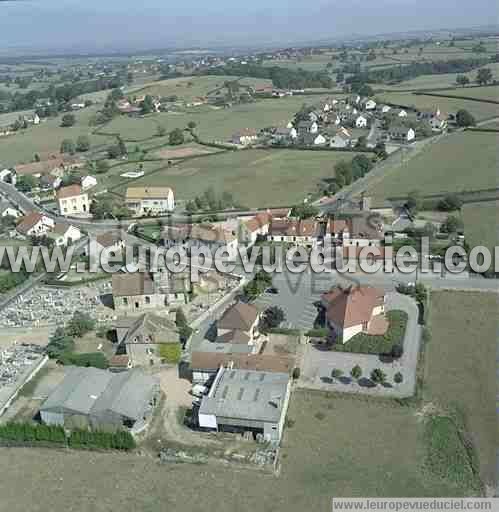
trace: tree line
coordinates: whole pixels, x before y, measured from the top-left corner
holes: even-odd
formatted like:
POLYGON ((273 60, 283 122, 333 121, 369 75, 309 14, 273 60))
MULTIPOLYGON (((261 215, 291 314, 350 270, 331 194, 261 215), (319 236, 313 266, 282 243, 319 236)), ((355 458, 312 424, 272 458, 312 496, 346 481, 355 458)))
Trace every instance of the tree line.
POLYGON ((107 432, 101 431, 91 431, 79 429, 75 429, 67 437, 63 427, 50 425, 12 422, 4 425, 0 425, 0 441, 6 444, 17 445, 49 444, 53 445, 66 446, 77 449, 107 449, 128 451, 134 449, 136 445, 134 438, 128 431, 107 432))
POLYGON ((499 56, 495 56, 491 58, 455 59, 446 61, 424 62, 416 62, 388 68, 371 70, 357 73, 353 76, 346 79, 346 83, 359 82, 381 83, 388 82, 399 82, 412 79, 422 75, 430 75, 460 73, 467 73, 492 62, 498 62, 499 56))
POLYGON ((232 64, 215 68, 210 68, 202 72, 203 74, 216 75, 227 75, 258 78, 262 79, 271 80, 275 87, 283 89, 325 88, 333 88, 334 82, 326 71, 320 71, 314 72, 301 69, 295 70, 285 68, 277 66, 265 66, 254 64, 232 64))

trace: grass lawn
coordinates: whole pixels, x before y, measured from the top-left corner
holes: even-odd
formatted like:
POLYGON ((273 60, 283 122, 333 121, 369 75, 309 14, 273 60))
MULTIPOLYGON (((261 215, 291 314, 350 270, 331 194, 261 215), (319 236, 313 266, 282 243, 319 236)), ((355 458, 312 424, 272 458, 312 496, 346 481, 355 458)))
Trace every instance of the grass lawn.
MULTIPOLYGON (((474 115, 477 120, 481 120, 494 117, 499 115, 499 105, 490 104, 464 100, 453 98, 446 98, 421 95, 417 95, 410 93, 403 93, 392 92, 378 94, 377 97, 381 102, 386 102, 409 107, 414 107, 420 110, 436 110, 437 106, 442 112, 449 113, 455 113, 461 109, 465 109, 474 115)), ((449 94, 461 95, 461 90, 455 92, 450 90, 449 94)))
POLYGON ((469 203, 464 205, 462 210, 464 221, 465 237, 470 247, 481 245, 488 247, 492 251, 494 247, 499 246, 499 201, 491 201, 493 202, 475 203, 469 203))
POLYGON ((460 89, 456 89, 452 91, 445 91, 442 93, 452 95, 461 96, 483 100, 499 101, 499 86, 488 86, 484 87, 468 88, 460 89))
POLYGON ((437 143, 433 144, 405 163, 394 164, 392 169, 386 173, 382 181, 374 185, 370 192, 376 199, 382 199, 390 197, 403 196, 413 190, 418 190, 424 194, 466 191, 497 187, 499 183, 497 172, 498 159, 497 146, 497 133, 483 133, 465 132, 450 135, 437 143))
POLYGON ((333 351, 345 352, 371 354, 390 354, 393 346, 398 344, 402 345, 408 317, 406 313, 402 311, 389 311, 387 314, 389 325, 387 332, 383 335, 371 335, 363 333, 359 333, 344 344, 338 343, 332 346, 333 351))
MULTIPOLYGON (((245 206, 258 207, 284 205, 291 205, 304 199, 308 193, 315 192, 321 179, 334 176, 334 165, 340 160, 347 160, 353 157, 354 153, 346 153, 322 151, 274 150, 240 150, 211 155, 189 160, 181 164, 144 177, 134 182, 134 186, 169 186, 173 188, 177 198, 182 200, 194 198, 211 186, 219 193, 226 191, 231 192, 239 203, 245 206)), ((124 195, 126 187, 120 187, 116 191, 124 195)))
POLYGON ((431 296, 431 308, 430 317, 432 338, 427 347, 425 372, 426 382, 424 393, 425 399, 444 407, 455 407, 464 413, 469 431, 479 457, 482 480, 490 485, 495 484, 496 449, 498 445, 498 433, 496 411, 496 353, 498 297, 495 293, 454 292, 433 292, 431 296))
POLYGON ((98 146, 108 143, 114 139, 106 137, 91 134, 93 127, 89 127, 89 120, 96 112, 98 107, 90 107, 74 113, 76 118, 76 123, 73 127, 67 128, 61 127, 61 116, 46 121, 37 126, 31 126, 17 134, 12 136, 0 138, 0 153, 3 165, 9 166, 18 163, 27 163, 33 161, 34 153, 39 153, 43 157, 47 158, 49 154, 58 154, 62 140, 68 138, 75 141, 79 135, 89 135, 93 149, 98 146))
POLYGON ((286 431, 283 446, 282 478, 293 482, 300 491, 305 489, 309 502, 307 507, 316 510, 327 510, 327 498, 333 496, 448 496, 467 495, 467 488, 444 481, 436 481, 427 475, 423 468, 426 451, 424 435, 424 423, 418 416, 415 409, 398 406, 395 402, 366 398, 298 391, 293 396, 288 417, 295 421, 294 425, 286 431))

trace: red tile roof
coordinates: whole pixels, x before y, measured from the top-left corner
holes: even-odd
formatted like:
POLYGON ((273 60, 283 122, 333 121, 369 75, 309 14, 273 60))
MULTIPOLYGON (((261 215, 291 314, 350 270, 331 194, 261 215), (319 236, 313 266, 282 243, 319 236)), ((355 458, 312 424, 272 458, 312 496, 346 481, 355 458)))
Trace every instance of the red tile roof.
POLYGON ((23 234, 27 234, 29 230, 33 228, 39 221, 41 221, 44 216, 37 212, 31 212, 22 218, 16 227, 17 231, 23 234))
POLYGON ((78 196, 82 194, 82 188, 81 186, 77 184, 73 184, 65 187, 60 188, 57 192, 57 198, 60 199, 78 196))
POLYGON ((385 292, 383 290, 365 286, 343 288, 338 286, 332 289, 328 292, 322 295, 322 299, 327 305, 327 318, 336 325, 346 328, 358 325, 370 321, 374 308, 383 304, 385 292))

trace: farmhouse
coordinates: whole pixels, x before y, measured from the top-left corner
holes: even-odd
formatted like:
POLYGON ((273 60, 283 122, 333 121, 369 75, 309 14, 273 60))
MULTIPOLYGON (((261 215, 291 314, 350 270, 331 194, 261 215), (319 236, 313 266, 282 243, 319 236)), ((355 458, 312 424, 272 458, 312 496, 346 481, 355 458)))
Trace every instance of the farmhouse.
POLYGON ((46 235, 54 227, 55 223, 51 218, 43 214, 36 212, 32 212, 21 218, 20 222, 16 225, 16 230, 20 235, 29 237, 32 236, 36 236, 40 237, 46 235))
POLYGON ((242 302, 239 302, 228 308, 217 322, 217 342, 222 343, 230 343, 246 345, 253 351, 257 344, 260 334, 258 329, 258 325, 260 320, 260 313, 256 307, 242 302))
POLYGON ((101 234, 94 238, 92 236, 84 250, 86 256, 91 257, 102 264, 107 264, 115 262, 118 258, 122 259, 122 252, 125 246, 122 235, 120 231, 109 231, 101 234))
POLYGON ((414 140, 416 136, 414 129, 410 127, 405 126, 401 124, 397 124, 393 123, 388 129, 388 134, 391 139, 401 141, 409 142, 414 140))
POLYGON ((279 242, 292 243, 296 245, 309 246, 315 246, 317 243, 321 233, 319 222, 311 219, 303 220, 283 219, 285 220, 272 219, 269 232, 267 239, 273 242, 279 242))
POLYGON ((40 409, 40 414, 42 422, 48 425, 59 425, 69 428, 90 428, 98 430, 116 431, 125 428, 135 431, 140 431, 150 419, 159 394, 159 385, 156 379, 137 370, 133 370, 120 373, 114 373, 90 367, 69 367, 62 382, 52 391, 40 409))
POLYGON ((16 219, 22 216, 22 213, 16 208, 7 200, 0 200, 0 217, 12 217, 16 219))
POLYGON ((362 101, 362 105, 365 110, 375 110, 376 106, 377 105, 375 101, 371 99, 366 99, 362 101))
POLYGON ((162 359, 161 352, 161 346, 168 344, 176 344, 180 343, 180 338, 178 330, 174 322, 167 318, 150 313, 146 313, 136 317, 119 317, 115 326, 118 346, 118 351, 122 354, 126 354, 132 366, 150 366, 156 364, 160 364, 162 359))
POLYGON ((362 332, 374 334, 384 334, 388 328, 388 324, 384 316, 385 308, 385 295, 383 290, 378 289, 367 286, 352 286, 345 288, 338 286, 321 295, 321 305, 325 309, 328 326, 336 340, 344 344, 357 334, 362 332))
POLYGON ((313 121, 309 121, 303 120, 298 123, 297 127, 297 131, 299 135, 308 134, 306 133, 314 134, 318 133, 318 127, 319 129, 317 122, 313 121))
POLYGON ((334 242, 338 245, 342 245, 346 247, 353 246, 363 247, 368 246, 380 246, 384 235, 384 228, 382 220, 378 215, 368 214, 362 214, 358 215, 354 215, 346 219, 330 219, 326 229, 326 237, 330 242, 334 242))
POLYGON ((112 278, 112 290, 115 310, 122 315, 137 314, 153 310, 162 310, 168 305, 177 304, 185 304, 187 300, 187 295, 190 291, 191 285, 188 273, 171 273, 164 270, 153 274, 146 272, 122 273, 113 273, 112 278))
POLYGON ((85 190, 93 187, 97 185, 97 180, 94 176, 88 175, 86 175, 81 178, 81 183, 80 181, 83 190, 85 190))
POLYGON ((59 224, 55 224, 53 231, 48 233, 48 237, 53 239, 56 246, 68 246, 81 239, 82 235, 80 231, 77 227, 70 225, 59 224))
POLYGON ((260 435, 266 441, 278 444, 281 438, 289 401, 291 384, 289 375, 285 373, 274 373, 246 370, 231 369, 221 367, 218 373, 208 395, 203 397, 199 412, 199 423, 201 427, 212 429, 223 432, 252 432, 254 436, 260 435))
POLYGON ((187 244, 190 249, 194 248, 207 247, 213 256, 215 255, 216 251, 222 248, 226 252, 227 258, 231 261, 236 260, 238 253, 238 240, 237 233, 219 226, 208 224, 195 224, 190 227, 189 239, 187 244))
POLYGON ((355 122, 355 126, 358 128, 366 128, 368 123, 368 121, 367 117, 363 115, 359 115, 356 119, 355 122))
POLYGON ((340 128, 330 140, 330 147, 335 148, 346 148, 351 146, 352 142, 352 138, 350 132, 344 128, 340 128))
POLYGON ((89 201, 88 194, 82 191, 82 187, 80 185, 74 184, 59 189, 56 194, 58 202, 60 214, 64 216, 88 214, 89 210, 89 201))
POLYGON ((255 143, 258 139, 258 133, 256 130, 247 128, 243 130, 232 135, 231 142, 234 144, 246 146, 255 143))
POLYGON ((267 235, 269 230, 271 219, 271 215, 266 212, 262 212, 253 217, 248 220, 241 221, 240 238, 240 242, 249 246, 254 245, 259 237, 263 237, 267 235))
POLYGON ((174 211, 175 206, 174 195, 172 188, 167 187, 128 187, 126 191, 126 196, 125 200, 127 208, 133 211, 135 216, 154 215, 159 215, 174 211))

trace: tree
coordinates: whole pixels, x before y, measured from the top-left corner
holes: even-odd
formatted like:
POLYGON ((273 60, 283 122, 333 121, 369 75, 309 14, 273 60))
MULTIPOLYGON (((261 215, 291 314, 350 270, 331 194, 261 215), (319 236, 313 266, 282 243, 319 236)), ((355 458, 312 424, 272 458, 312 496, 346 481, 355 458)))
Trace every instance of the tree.
POLYGON ((354 156, 351 163, 353 179, 357 179, 364 176, 366 174, 373 168, 373 164, 370 158, 364 154, 354 156))
POLYGON ((403 382, 403 376, 401 372, 397 372, 394 376, 394 382, 398 384, 399 384, 403 382))
POLYGON ((158 125, 157 128, 157 133, 158 137, 164 137, 162 136, 166 135, 166 128, 164 126, 160 125, 158 125))
POLYGON ((197 126, 196 122, 192 121, 189 121, 188 125, 187 125, 190 130, 194 130, 196 127, 197 126))
POLYGON ((406 203, 406 206, 413 215, 417 213, 421 208, 423 203, 419 191, 413 191, 409 193, 406 203))
POLYGON ((125 143, 121 137, 119 135, 118 137, 118 145, 119 151, 121 156, 124 156, 128 154, 128 151, 125 143))
POLYGON ((478 70, 476 80, 479 85, 485 85, 490 81, 492 80, 493 76, 492 71, 488 68, 483 68, 478 70))
POLYGON ((37 181, 35 177, 31 175, 22 175, 17 178, 16 183, 16 188, 21 192, 29 192, 34 188, 36 187, 37 183, 37 181))
POLYGON ((459 85, 463 86, 463 87, 469 84, 470 83, 470 79, 467 76, 463 75, 458 75, 456 78, 456 83, 459 85))
POLYGON ((382 384, 387 381, 386 380, 386 374, 380 369, 374 369, 371 373, 370 375, 371 381, 375 383, 376 384, 382 384))
POLYGON ((356 380, 358 380, 362 375, 362 370, 360 366, 358 365, 357 365, 353 367, 350 373, 351 377, 356 380))
POLYGON ((444 196, 444 198, 439 201, 438 205, 438 209, 442 211, 453 211, 460 210, 462 206, 462 201, 457 194, 453 193, 449 193, 444 196))
POLYGON ((49 357, 53 359, 60 357, 63 353, 67 353, 73 351, 75 346, 74 339, 66 333, 64 329, 60 327, 58 327, 50 338, 46 350, 49 357))
POLYGON ((176 317, 175 321, 176 325, 179 330, 180 337, 182 343, 186 342, 192 333, 192 328, 188 325, 187 320, 183 311, 180 307, 176 312, 176 317))
POLYGON ((262 317, 262 331, 268 331, 271 329, 276 328, 286 319, 285 314, 283 310, 278 306, 271 306, 265 310, 262 317))
POLYGON ((68 154, 73 155, 75 152, 76 148, 74 142, 70 139, 65 139, 61 142, 60 153, 63 154, 68 154))
POLYGON ((352 166, 351 162, 343 161, 339 161, 335 166, 335 173, 336 179, 338 183, 341 187, 347 185, 351 185, 353 178, 353 173, 352 166))
POLYGON ((303 203, 293 207, 291 212, 291 216, 296 217, 302 220, 310 218, 315 217, 319 214, 319 210, 313 205, 308 203, 303 203))
POLYGON ((66 331, 67 335, 79 338, 83 336, 87 333, 93 330, 95 326, 95 321, 88 314, 76 311, 71 319, 68 323, 66 327, 66 331))
POLYGON ((391 351, 391 356, 395 359, 399 359, 402 357, 403 353, 403 346, 400 344, 394 344, 391 351))
POLYGON ((154 108, 152 96, 148 95, 147 94, 141 104, 141 113, 144 114, 148 114, 152 112, 154 108))
POLYGON ((98 160, 95 165, 96 167, 96 172, 100 174, 106 173, 109 169, 109 163, 105 160, 101 159, 103 160, 98 160))
POLYGON ((61 126, 62 127, 71 127, 75 125, 76 119, 74 115, 74 114, 69 113, 62 115, 61 126))
POLYGON ((461 127, 463 127, 474 126, 476 123, 475 119, 472 114, 471 114, 466 110, 462 109, 457 112, 456 117, 456 124, 461 127))
POLYGON ((81 152, 85 152, 89 150, 90 148, 90 138, 86 135, 81 135, 77 138, 76 145, 76 151, 81 152))
POLYGON ((456 216, 450 215, 442 225, 441 227, 441 231, 445 233, 455 233, 458 231, 463 229, 463 223, 461 219, 460 219, 456 216))
POLYGON ((339 369, 333 369, 331 373, 331 377, 334 379, 340 379, 343 375, 343 371, 339 369))
POLYGON ((178 128, 170 132, 169 139, 169 144, 172 145, 179 145, 183 144, 185 140, 183 130, 182 130, 178 128))
POLYGON ((361 135, 358 139, 356 144, 355 147, 357 149, 365 150, 367 147, 367 138, 365 135, 361 135))

